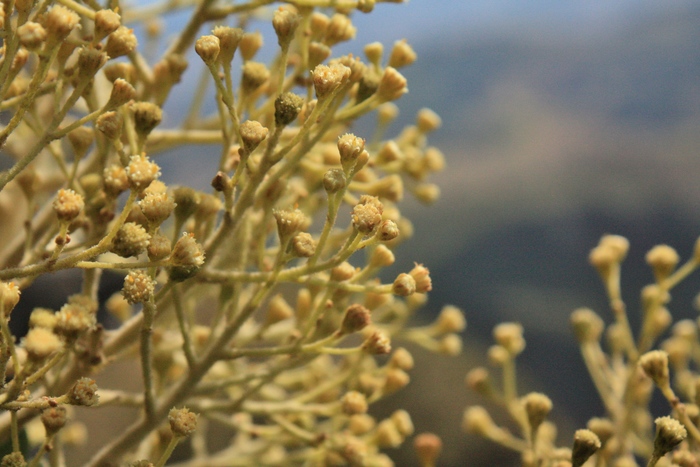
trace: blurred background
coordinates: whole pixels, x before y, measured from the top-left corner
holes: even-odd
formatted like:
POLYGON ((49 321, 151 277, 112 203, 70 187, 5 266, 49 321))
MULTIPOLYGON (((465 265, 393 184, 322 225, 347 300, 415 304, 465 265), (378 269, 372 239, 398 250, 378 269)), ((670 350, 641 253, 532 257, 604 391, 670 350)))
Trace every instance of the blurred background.
MULTIPOLYGON (((610 324, 612 318, 596 272, 588 265, 587 254, 605 232, 627 236, 632 246, 623 267, 623 293, 634 329, 639 325, 639 289, 653 280, 643 256, 655 244, 668 243, 686 260, 700 232, 700 52, 700 4, 692 1, 602 0, 496 0, 446 1, 412 0, 406 5, 379 4, 371 15, 354 17, 358 30, 355 54, 366 42, 406 39, 418 53, 418 62, 405 70, 411 92, 398 101, 403 123, 410 123, 418 109, 428 106, 442 116, 444 126, 431 136, 431 142, 445 153, 449 168, 433 180, 441 186, 442 197, 430 208, 409 201, 406 212, 415 224, 415 236, 397 253, 399 271, 418 260, 430 268, 434 286, 423 318, 427 320, 447 303, 464 309, 469 323, 461 358, 432 358, 419 350, 411 384, 392 404, 411 406, 417 431, 434 431, 444 438, 446 447, 441 465, 519 465, 519 458, 460 431, 460 421, 465 405, 485 403, 465 388, 464 375, 476 365, 487 365, 485 350, 492 343, 491 328, 505 320, 523 324, 528 347, 519 359, 520 393, 539 391, 548 394, 554 403, 553 417, 559 425, 559 445, 570 447, 573 431, 604 412, 586 372, 569 327, 569 315, 577 307, 590 306, 610 324)), ((698 317, 693 302, 700 280, 696 274, 675 289, 669 308, 675 320, 698 317)), ((416 465, 415 458, 397 456, 398 465, 416 465)), ((667 406, 658 404, 659 415, 666 415, 667 406)), ((497 422, 508 420, 495 412, 497 422)))

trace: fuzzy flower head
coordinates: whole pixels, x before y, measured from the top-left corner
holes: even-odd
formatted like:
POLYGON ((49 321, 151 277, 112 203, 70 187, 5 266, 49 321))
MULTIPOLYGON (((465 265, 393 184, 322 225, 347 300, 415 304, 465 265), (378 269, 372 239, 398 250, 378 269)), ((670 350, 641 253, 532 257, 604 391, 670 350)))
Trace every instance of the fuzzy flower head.
POLYGON ((0 282, 0 299, 3 311, 7 316, 17 304, 19 301, 21 292, 17 284, 13 282, 0 282))
POLYGON ((186 408, 176 409, 178 408, 174 408, 169 411, 168 419, 173 435, 179 437, 185 437, 190 435, 196 430, 197 424, 197 415, 186 408))
POLYGON ((204 249, 195 239, 193 233, 183 233, 182 237, 177 241, 172 250, 170 274, 172 280, 181 281, 194 276, 203 265, 205 260, 204 249))
POLYGON ((142 191, 161 175, 160 167, 143 154, 131 156, 130 162, 125 169, 129 185, 134 189, 138 191, 142 191))
POLYGON ((71 404, 76 405, 91 406, 99 402, 99 396, 97 393, 98 388, 95 380, 85 377, 78 380, 69 391, 68 396, 71 404))

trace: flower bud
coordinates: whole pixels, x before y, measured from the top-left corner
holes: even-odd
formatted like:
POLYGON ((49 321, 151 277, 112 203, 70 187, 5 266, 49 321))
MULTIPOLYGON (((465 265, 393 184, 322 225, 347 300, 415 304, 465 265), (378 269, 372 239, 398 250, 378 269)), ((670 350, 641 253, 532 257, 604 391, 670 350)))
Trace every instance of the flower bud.
POLYGON ((331 18, 325 32, 324 43, 330 46, 337 44, 337 43, 350 40, 354 38, 356 33, 356 29, 347 15, 336 13, 331 18))
POLYGON ((408 91, 406 78, 393 67, 387 67, 384 72, 380 80, 376 93, 379 99, 383 102, 392 101, 399 98, 408 91))
POLYGON ((574 437, 574 442, 571 455, 572 467, 580 467, 601 447, 601 443, 597 435, 590 430, 586 429, 580 429, 575 432, 574 437))
POLYGON ((263 39, 261 33, 256 31, 251 33, 244 33, 241 38, 238 47, 241 53, 244 62, 251 60, 262 46, 263 44, 263 39))
POLYGON ((108 111, 99 116, 95 124, 95 127, 104 134, 106 138, 112 141, 118 140, 121 135, 123 122, 122 117, 118 112, 108 111))
POLYGON ((259 122, 249 120, 242 123, 240 127, 240 133, 242 141, 246 154, 251 154, 264 139, 268 137, 269 130, 261 125, 259 122))
POLYGON ((341 402, 341 409, 344 414, 349 415, 363 414, 367 412, 368 406, 366 398, 362 393, 355 391, 349 391, 342 397, 341 402))
POLYGON ((522 397, 521 401, 525 410, 531 430, 533 434, 537 433, 538 428, 546 418, 552 409, 552 404, 551 399, 544 394, 533 392, 522 397))
POLYGON ((130 161, 125 170, 131 188, 138 191, 142 191, 150 185, 155 180, 160 176, 160 167, 149 159, 149 158, 142 154, 143 155, 135 155, 131 156, 130 161))
POLYGON ((139 271, 130 271, 125 277, 122 290, 122 294, 129 304, 142 303, 148 301, 153 295, 155 288, 155 281, 146 273, 139 271))
POLYGON ((23 339, 23 346, 26 351, 29 360, 37 363, 41 362, 62 348, 62 343, 58 337, 49 329, 40 327, 31 328, 23 339))
POLYGON ((99 402, 99 396, 97 392, 98 389, 95 380, 85 377, 78 380, 73 386, 68 393, 69 400, 72 405, 91 406, 99 402))
POLYGON ((345 312, 340 329, 340 334, 345 335, 354 333, 360 331, 368 326, 371 322, 371 314, 369 310, 363 306, 358 304, 353 304, 348 307, 345 312))
POLYGON ((67 409, 63 406, 59 406, 55 407, 50 407, 42 411, 41 416, 41 420, 45 428, 47 436, 50 436, 56 433, 62 428, 64 427, 67 421, 67 409))
POLYGON ((466 409, 463 416, 462 425, 463 430, 468 433, 475 434, 486 437, 496 426, 486 409, 480 406, 471 406, 466 409))
POLYGON ((416 282, 414 278, 410 275, 405 273, 400 273, 397 277, 393 283, 392 288, 392 294, 400 296, 407 296, 411 295, 416 292, 416 282))
POLYGON ((197 424, 197 415, 186 408, 178 409, 173 407, 168 414, 168 419, 173 435, 177 437, 185 437, 191 435, 196 430, 197 424))
POLYGON ((270 79, 270 72, 265 64, 257 62, 249 61, 243 65, 241 83, 241 87, 244 93, 251 94, 264 85, 270 79))
POLYGON ((284 243, 294 235, 307 227, 309 222, 306 216, 300 210, 296 209, 292 211, 286 210, 276 210, 272 213, 276 220, 278 233, 281 243, 284 243))
POLYGON ((455 306, 449 305, 445 305, 442 309, 435 323, 436 330, 441 333, 445 333, 462 332, 466 327, 466 320, 462 311, 455 306))
POLYGON ((198 39, 195 44, 195 50, 205 64, 211 66, 216 62, 220 52, 220 41, 218 37, 214 35, 205 35, 198 39))
POLYGON ((442 441, 439 436, 431 433, 422 433, 415 437, 413 441, 413 446, 417 456, 421 462, 421 465, 429 466, 432 465, 437 465, 437 460, 442 450, 442 441))
POLYGON ((389 57, 388 66, 396 68, 396 69, 410 65, 416 61, 417 55, 411 46, 403 39, 395 42, 389 57))
POLYGON ((127 55, 135 50, 137 46, 137 39, 132 29, 125 26, 120 26, 108 36, 106 45, 104 49, 108 56, 112 59, 127 55))
POLYGON ((358 203, 353 209, 352 214, 352 219, 353 227, 357 229, 362 234, 366 235, 371 233, 382 221, 382 214, 375 204, 362 204, 358 203))
POLYGON ((219 39, 220 50, 218 56, 219 61, 223 63, 230 63, 232 60, 243 36, 243 30, 239 28, 235 28, 224 26, 216 26, 211 33, 219 39))
POLYGON ((111 109, 115 108, 127 103, 136 97, 136 90, 129 82, 122 78, 118 78, 114 81, 109 100, 105 106, 111 109))
POLYGON ((292 250, 295 256, 300 257, 305 257, 307 258, 313 256, 316 250, 316 243, 311 234, 305 232, 301 232, 292 237, 292 250))
POLYGON ((519 354, 525 349, 525 341, 523 337, 523 327, 518 323, 501 323, 494 328, 493 333, 494 339, 497 343, 508 351, 510 355, 514 356, 519 354))
POLYGON ((76 218, 84 207, 84 201, 82 195, 81 195, 70 189, 60 189, 57 194, 57 196, 53 203, 53 208, 59 220, 66 222, 69 222, 76 218))
POLYGON ((659 350, 655 350, 643 354, 639 359, 639 365, 646 375, 653 380, 656 385, 660 388, 668 387, 669 383, 668 355, 666 352, 659 350))
POLYGON ((119 14, 110 9, 105 9, 96 11, 94 21, 94 41, 99 42, 104 38, 116 31, 121 25, 121 18, 119 14))
POLYGON ((346 184, 346 177, 342 169, 329 169, 324 175, 323 180, 323 184, 324 188, 327 193, 332 194, 337 192, 345 188, 346 184))
POLYGON ((299 15, 289 9, 279 8, 274 12, 273 17, 272 24, 278 39, 278 43, 282 48, 286 48, 293 38, 300 21, 299 15))
POLYGON ((361 347, 367 352, 374 355, 383 355, 387 354, 391 352, 391 342, 388 336, 381 331, 374 331, 365 341, 361 347))
POLYGON ((416 285, 416 292, 420 293, 424 293, 428 292, 432 290, 432 282, 429 274, 429 270, 421 264, 414 263, 415 267, 408 273, 414 278, 416 285))
POLYGON ((319 42, 312 41, 309 45, 308 49, 309 63, 310 68, 314 68, 318 65, 325 61, 330 56, 332 52, 330 48, 326 45, 319 42))
POLYGON ((5 314, 5 316, 9 316, 10 313, 19 301, 21 292, 17 284, 13 282, 0 282, 0 305, 2 305, 2 309, 5 314))
POLYGON ((346 66, 338 64, 335 64, 330 66, 322 65, 317 65, 312 72, 312 78, 315 91, 318 99, 322 99, 331 95, 347 82, 350 76, 351 70, 346 66))
POLYGON ((166 193, 161 193, 147 192, 144 197, 139 203, 141 211, 151 225, 158 226, 162 224, 172 213, 175 208, 174 198, 166 193))
POLYGON ((285 126, 293 122, 297 117, 303 105, 304 101, 302 97, 290 92, 286 92, 278 96, 275 102, 275 122, 277 126, 285 126))
POLYGON ((53 44, 57 44, 63 41, 78 24, 80 19, 78 15, 64 6, 56 5, 47 13, 44 25, 47 31, 49 42, 53 44))
POLYGON ((155 233, 151 238, 148 245, 147 250, 148 256, 151 261, 158 261, 166 258, 170 255, 171 251, 171 242, 169 238, 164 235, 160 233, 155 233))
POLYGON ((587 308, 580 308, 572 312, 570 320, 575 337, 579 343, 596 342, 599 340, 604 329, 605 325, 601 318, 593 311, 587 308))
POLYGON ((647 263, 652 269, 654 275, 657 282, 661 282, 671 274, 676 267, 680 259, 678 254, 675 249, 667 245, 657 245, 647 252, 645 259, 647 263))
POLYGON ((144 252, 149 244, 150 236, 144 227, 134 222, 127 222, 119 229, 112 242, 111 251, 116 254, 123 257, 137 256, 144 252))
POLYGON ((170 278, 176 281, 181 281, 194 276, 204 263, 205 258, 202 246, 196 242, 193 234, 184 233, 176 243, 171 254, 171 260, 172 266, 170 269, 170 278))
POLYGON ((17 36, 19 39, 20 44, 28 50, 33 51, 39 48, 47 40, 47 31, 41 24, 30 21, 28 21, 17 28, 17 36))
POLYGON ((162 109, 154 103, 148 102, 137 102, 132 105, 132 109, 134 117, 134 126, 137 133, 144 139, 155 127, 161 123, 162 119, 162 109))

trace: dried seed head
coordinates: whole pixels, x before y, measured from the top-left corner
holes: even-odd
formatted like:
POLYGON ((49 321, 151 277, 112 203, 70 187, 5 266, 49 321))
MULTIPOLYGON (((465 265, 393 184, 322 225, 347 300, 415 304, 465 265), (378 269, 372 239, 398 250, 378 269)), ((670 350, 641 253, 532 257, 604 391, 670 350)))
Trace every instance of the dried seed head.
POLYGON ((286 92, 278 96, 275 102, 275 122, 277 126, 285 126, 293 122, 297 117, 304 103, 304 99, 298 95, 290 92, 286 92))
POLYGON ((243 36, 243 30, 239 28, 235 28, 224 26, 216 26, 211 33, 219 39, 220 50, 218 58, 223 63, 230 63, 232 60, 243 36))
POLYGON ((153 295, 156 283, 149 275, 141 271, 130 271, 125 277, 122 290, 122 294, 129 304, 142 303, 148 301, 153 295))
POLYGON ((129 183, 131 188, 140 192, 146 188, 161 175, 160 167, 146 156, 142 154, 131 156, 130 161, 125 170, 129 183))
POLYGON ((150 236, 144 227, 134 222, 127 222, 119 229, 112 242, 111 251, 116 254, 123 257, 137 256, 144 252, 149 245, 150 236))
POLYGON ((395 42, 390 54, 388 65, 397 69, 403 67, 410 65, 416 61, 417 55, 411 46, 403 39, 395 42))
POLYGON ((349 415, 363 414, 367 412, 368 406, 366 398, 362 393, 355 391, 349 391, 342 397, 341 402, 341 409, 344 414, 349 415))
POLYGON ((571 456, 572 466, 579 467, 583 465, 601 446, 601 442, 597 435, 590 430, 586 429, 580 429, 575 432, 574 437, 574 441, 571 456))
POLYGON ((125 26, 120 26, 108 36, 106 45, 104 50, 111 59, 127 55, 136 49, 138 42, 133 30, 125 26))
POLYGON ((216 63, 220 52, 220 41, 218 37, 214 35, 206 35, 200 37, 195 44, 195 50, 205 64, 210 65, 210 66, 216 63))
POLYGON ((144 139, 155 127, 161 123, 162 119, 162 109, 156 104, 149 102, 135 102, 131 107, 134 117, 134 126, 137 133, 144 139))
POLYGON ((62 344, 59 338, 49 329, 42 327, 36 327, 29 330, 23 340, 24 348, 27 352, 27 356, 29 360, 37 363, 42 361, 62 348, 62 344))
POLYGON ((345 66, 338 64, 334 64, 329 66, 323 65, 317 65, 312 72, 312 78, 315 91, 318 99, 322 99, 331 95, 348 81, 352 70, 345 66))
POLYGON ((19 39, 20 44, 28 50, 33 51, 39 48, 47 40, 47 31, 41 24, 30 21, 28 21, 17 28, 17 36, 19 39))
POLYGON ((70 222, 78 216, 84 207, 85 204, 82 195, 81 195, 70 189, 60 189, 57 194, 56 198, 53 203, 53 208, 59 220, 66 222, 70 222))
POLYGON ((249 120, 242 123, 240 127, 240 133, 242 141, 246 154, 249 154, 253 152, 261 142, 267 138, 269 130, 256 121, 249 120))
POLYGON ((119 14, 110 9, 104 9, 96 12, 94 20, 94 40, 98 42, 114 32, 121 26, 121 18, 119 14))
POLYGON ((177 409, 176 407, 170 410, 168 415, 168 419, 173 435, 179 437, 185 437, 191 435, 196 430, 197 424, 197 415, 186 408, 177 409))
POLYGON ((397 277, 393 283, 392 288, 392 294, 400 296, 410 296, 416 292, 416 282, 414 278, 410 275, 405 273, 400 273, 397 277))
POLYGON ((5 315, 5 316, 9 316, 10 313, 19 301, 21 292, 17 284, 13 282, 0 282, 0 304, 5 315))
POLYGON ((57 433, 60 429, 64 427, 67 421, 67 409, 63 406, 49 407, 41 412, 41 420, 45 428, 47 436, 57 433))
POLYGON ((580 308, 572 312, 570 319, 574 334, 577 340, 580 344, 591 342, 595 342, 599 341, 605 325, 601 318, 592 310, 587 308, 580 308))
POLYGON ((99 402, 99 396, 97 393, 98 388, 95 380, 85 377, 78 380, 70 390, 68 393, 69 400, 72 405, 91 406, 99 402))
POLYGON ((371 313, 367 308, 359 304, 351 304, 346 310, 341 324, 340 331, 341 335, 351 334, 360 331, 368 326, 371 322, 371 313))

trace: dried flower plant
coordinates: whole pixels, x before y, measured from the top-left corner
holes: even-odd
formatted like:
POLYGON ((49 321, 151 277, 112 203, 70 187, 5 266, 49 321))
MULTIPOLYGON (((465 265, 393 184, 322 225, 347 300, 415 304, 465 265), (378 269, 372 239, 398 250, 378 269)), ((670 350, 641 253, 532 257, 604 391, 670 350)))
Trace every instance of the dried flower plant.
MULTIPOLYGON (((84 438, 70 406, 92 411, 108 406, 140 409, 139 416, 102 446, 91 444, 93 455, 86 465, 164 465, 179 442, 191 444, 189 465, 392 465, 381 449, 398 446, 415 431, 406 411, 375 421, 367 407, 407 385, 413 361, 406 349, 391 347, 400 338, 447 355, 459 353, 464 319, 460 311, 449 306, 432 326, 406 327, 432 286, 428 270, 422 264, 384 284, 378 274, 394 262, 394 249, 412 228, 397 206, 406 189, 423 202, 435 201, 439 190, 426 179, 445 164, 439 150, 428 146, 426 136, 441 124, 434 112, 421 110, 416 122, 391 139, 383 134, 397 113, 394 101, 408 91, 399 69, 414 62, 416 54, 405 41, 397 42, 386 60, 378 43, 366 46, 367 62, 351 54, 332 58, 334 45, 354 38, 353 16, 373 10, 376 1, 290 0, 275 8, 271 1, 215 2, 210 0, 128 5, 68 0, 17 0, 0 2, 3 44, 0 65, 0 110, 9 120, 0 130, 0 144, 8 169, 0 173, 0 330, 0 368, 7 368, 0 384, 0 432, 10 448, 1 465, 64 465, 64 449, 84 438), (30 331, 19 341, 7 325, 25 289, 40 276, 68 268, 82 271, 82 288, 58 310, 34 309, 28 319, 30 331), (212 191, 163 184, 158 155, 174 148, 218 145, 218 164, 200 169, 211 174, 212 191), (149 61, 132 26, 143 25, 152 42, 162 35, 158 20, 184 8, 192 8, 190 19, 159 58, 149 61), (201 69, 204 75, 179 126, 163 129, 163 105, 180 91, 178 86, 187 68, 201 69), (101 385, 100 378, 116 362, 138 361, 141 392, 101 385), (272 22, 278 51, 268 64, 257 61, 263 38, 250 27, 261 18, 272 22), (96 295, 104 273, 123 275, 123 290, 101 305, 96 295), (378 114, 376 132, 366 138, 348 133, 354 121, 372 112, 378 114), (215 114, 202 115, 207 85, 215 84, 215 114), (212 448, 207 439, 226 428, 232 439, 224 448, 212 448), (103 305, 121 325, 109 330, 95 316, 103 305), (43 422, 45 428, 28 449, 19 439, 43 422)), ((423 465, 434 465, 441 448, 440 438, 427 434, 414 440, 423 465)))

